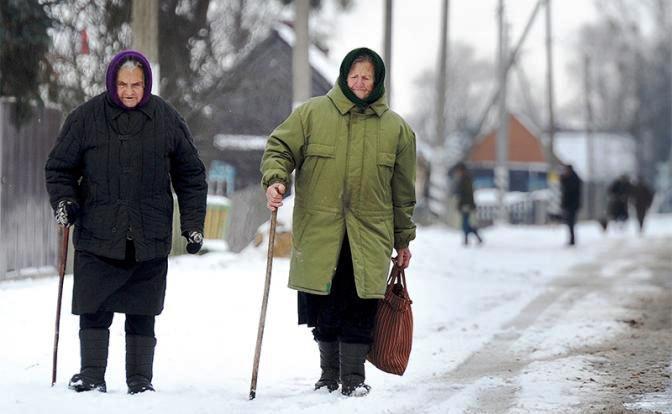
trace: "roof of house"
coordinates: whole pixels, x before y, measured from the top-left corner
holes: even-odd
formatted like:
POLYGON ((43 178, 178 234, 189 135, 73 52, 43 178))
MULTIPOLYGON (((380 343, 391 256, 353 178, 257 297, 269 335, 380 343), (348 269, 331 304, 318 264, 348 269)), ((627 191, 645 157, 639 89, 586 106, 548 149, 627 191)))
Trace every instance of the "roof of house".
MULTIPOLYGON (((534 127, 529 126, 516 115, 510 114, 508 128, 508 161, 512 163, 547 163, 542 142, 538 135, 534 127)), ((494 130, 477 141, 477 142, 472 148, 468 156, 468 161, 472 163, 494 163, 497 159, 496 143, 497 139, 497 130, 494 130)))
MULTIPOLYGON (((326 80, 334 85, 339 75, 339 64, 330 61, 328 57, 317 47, 313 44, 309 44, 309 61, 312 68, 320 73, 326 80)), ((277 33, 289 46, 293 47, 295 40, 295 33, 292 28, 285 24, 276 24, 273 28, 277 33)))
POLYGON ((260 135, 248 135, 240 134, 236 135, 228 134, 217 134, 214 138, 213 143, 216 148, 223 151, 230 150, 244 151, 249 150, 255 150, 264 151, 268 137, 260 135))

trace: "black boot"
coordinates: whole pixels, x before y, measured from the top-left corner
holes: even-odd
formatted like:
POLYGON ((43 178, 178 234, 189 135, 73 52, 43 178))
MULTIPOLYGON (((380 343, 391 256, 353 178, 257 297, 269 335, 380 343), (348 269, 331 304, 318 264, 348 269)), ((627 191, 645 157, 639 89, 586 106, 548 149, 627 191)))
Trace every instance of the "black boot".
POLYGON ((154 337, 134 335, 126 335, 126 378, 129 394, 134 394, 149 391, 155 391, 151 382, 153 375, 153 362, 156 340, 154 337))
POLYGON ((322 371, 320 379, 315 384, 315 391, 326 386, 329 392, 332 392, 338 389, 339 385, 339 345, 337 341, 330 342, 318 341, 318 344, 320 352, 320 366, 322 371))
POLYGON ((340 373, 342 386, 341 391, 343 395, 350 396, 364 396, 368 394, 371 387, 364 383, 365 377, 365 361, 371 345, 365 344, 348 343, 340 342, 340 373))
POLYGON ((109 329, 80 329, 79 333, 80 341, 80 349, 81 365, 80 372, 71 378, 68 385, 69 388, 78 392, 97 390, 101 392, 106 392, 105 374, 108 356, 109 338, 109 329))

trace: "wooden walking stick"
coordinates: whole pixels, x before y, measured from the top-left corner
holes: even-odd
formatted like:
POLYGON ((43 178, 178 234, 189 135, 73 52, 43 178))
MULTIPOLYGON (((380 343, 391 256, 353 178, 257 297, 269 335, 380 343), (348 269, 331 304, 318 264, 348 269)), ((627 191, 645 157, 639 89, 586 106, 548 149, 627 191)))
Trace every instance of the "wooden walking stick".
POLYGON ((249 398, 251 400, 256 397, 256 389, 260 356, 266 316, 269 292, 270 288, 274 241, 277 221, 277 208, 272 212, 269 236, 269 241, 267 257, 267 262, 265 283, 260 317, 256 345, 249 398))
POLYGON ((63 235, 60 248, 59 275, 59 281, 56 316, 53 354, 52 371, 52 377, 51 386, 53 387, 56 381, 58 345, 60 330, 60 321, 62 297, 64 278, 67 257, 69 236, 69 227, 65 226, 62 230, 63 235))

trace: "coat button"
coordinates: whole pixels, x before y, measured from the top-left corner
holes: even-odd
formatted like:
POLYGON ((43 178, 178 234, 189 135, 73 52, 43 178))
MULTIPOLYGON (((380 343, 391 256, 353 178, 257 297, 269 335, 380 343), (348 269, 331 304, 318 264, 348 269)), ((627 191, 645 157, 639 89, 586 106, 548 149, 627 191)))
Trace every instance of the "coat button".
POLYGON ((115 233, 117 232, 117 227, 115 226, 112 227, 112 232, 115 233))

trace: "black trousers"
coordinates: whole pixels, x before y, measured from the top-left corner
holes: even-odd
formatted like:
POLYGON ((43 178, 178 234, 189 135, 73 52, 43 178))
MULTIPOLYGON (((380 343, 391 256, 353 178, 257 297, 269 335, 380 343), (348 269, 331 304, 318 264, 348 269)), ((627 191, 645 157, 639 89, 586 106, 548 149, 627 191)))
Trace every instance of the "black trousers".
MULTIPOLYGON (((126 334, 131 335, 154 337, 155 333, 154 329, 155 325, 155 316, 151 315, 138 315, 126 314, 125 329, 126 334)), ((99 311, 92 314, 84 314, 80 315, 80 329, 109 329, 113 321, 114 313, 110 311, 99 311)))
POLYGON ((570 246, 575 244, 575 227, 577 215, 577 210, 566 210, 564 211, 566 223, 568 227, 570 239, 569 242, 570 246))
POLYGON ((342 245, 337 268, 332 283, 330 294, 325 296, 299 292, 299 323, 305 323, 309 326, 314 326, 313 333, 315 340, 328 342, 337 341, 352 343, 370 344, 372 340, 372 335, 378 303, 378 299, 362 299, 357 295, 349 241, 346 234, 342 245))

